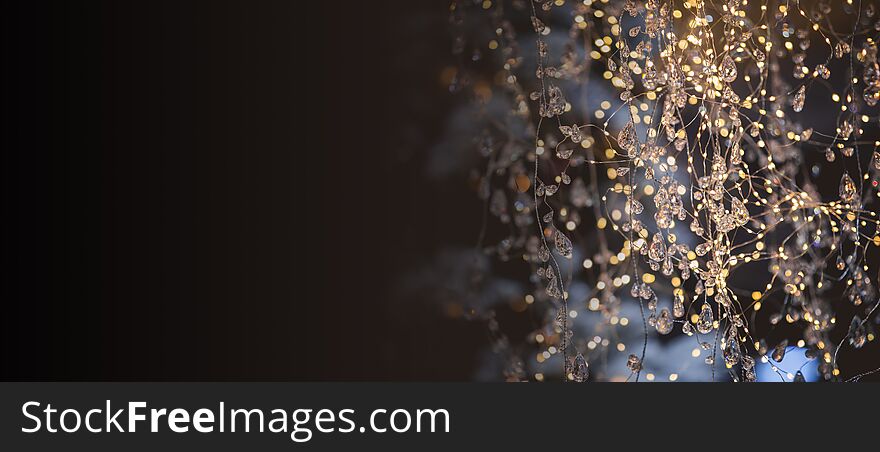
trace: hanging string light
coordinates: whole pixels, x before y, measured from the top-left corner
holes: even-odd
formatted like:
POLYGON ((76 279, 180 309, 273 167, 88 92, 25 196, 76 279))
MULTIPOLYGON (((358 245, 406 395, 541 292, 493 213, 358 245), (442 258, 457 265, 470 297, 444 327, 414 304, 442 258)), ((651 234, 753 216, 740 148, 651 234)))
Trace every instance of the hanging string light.
MULTIPOLYGON (((541 319, 529 335, 532 356, 517 347, 499 347, 511 356, 506 374, 509 380, 545 379, 545 372, 529 372, 530 367, 561 356, 560 377, 569 381, 612 378, 618 370, 637 382, 644 371, 650 336, 684 335, 699 345, 679 358, 683 369, 698 357, 714 371, 717 362, 734 381, 756 381, 756 362, 768 363, 782 380, 803 381, 801 369, 784 368, 785 351, 799 347, 825 380, 863 377, 865 371, 840 369, 838 357, 875 341, 873 325, 877 322, 878 205, 880 65, 877 60, 880 22, 873 3, 783 0, 566 0, 460 1, 450 4, 453 51, 460 62, 449 79, 450 91, 468 93, 483 131, 477 143, 485 159, 476 186, 494 221, 508 226, 499 243, 480 250, 503 260, 516 259, 531 269, 533 287, 525 296, 531 313, 541 319), (632 319, 643 330, 635 350, 614 340, 632 319), (625 366, 589 374, 613 352, 625 357, 625 366), (575 318, 598 317, 588 331, 577 327, 575 318), (638 319, 625 318, 626 306, 638 306, 638 319), (586 286, 574 297, 571 287, 586 286)), ((496 321, 491 324, 496 337, 503 337, 496 321)))

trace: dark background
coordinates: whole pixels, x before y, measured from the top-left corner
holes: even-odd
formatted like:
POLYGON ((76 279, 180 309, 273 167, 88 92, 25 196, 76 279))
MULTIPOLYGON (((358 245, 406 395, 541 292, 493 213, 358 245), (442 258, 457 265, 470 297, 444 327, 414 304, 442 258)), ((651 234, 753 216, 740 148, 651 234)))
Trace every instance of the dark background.
POLYGON ((0 282, 0 377, 7 380, 252 380, 470 379, 477 349, 485 342, 482 325, 442 317, 437 307, 394 295, 395 276, 431 255, 440 242, 473 242, 478 226, 451 220, 450 211, 479 213, 477 201, 462 184, 441 188, 420 184, 425 161, 423 150, 439 133, 451 100, 437 77, 450 58, 445 1, 394 1, 374 2, 162 1, 45 3, 8 1, 2 5, 2 176, 2 278, 0 282))

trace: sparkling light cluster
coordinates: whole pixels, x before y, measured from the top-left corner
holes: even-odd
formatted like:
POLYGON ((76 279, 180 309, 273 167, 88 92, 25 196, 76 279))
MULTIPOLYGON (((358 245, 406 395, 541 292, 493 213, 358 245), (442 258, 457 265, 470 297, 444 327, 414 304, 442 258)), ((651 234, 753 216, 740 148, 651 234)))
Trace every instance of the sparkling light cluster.
MULTIPOLYGON (((787 369, 780 364, 791 347, 803 348, 826 380, 858 379, 873 369, 840 369, 838 356, 876 343, 872 326, 877 320, 876 261, 880 239, 877 214, 880 159, 878 136, 880 72, 877 56, 880 22, 875 6, 868 1, 637 0, 459 0, 449 7, 458 66, 445 74, 451 89, 472 101, 485 128, 476 143, 484 159, 474 183, 491 216, 482 227, 502 231, 497 245, 479 247, 499 261, 523 262, 531 269, 533 289, 524 294, 524 311, 539 319, 527 341, 533 348, 512 347, 494 317, 489 323, 499 350, 509 355, 508 380, 546 379, 534 366, 561 355, 559 377, 573 382, 614 377, 614 369, 590 373, 612 353, 624 354, 629 381, 641 378, 650 335, 688 335, 695 341, 693 353, 675 359, 723 364, 733 381, 755 381, 756 360, 769 363, 782 380, 804 380, 800 369, 787 369), (634 350, 618 340, 617 328, 642 328, 644 341, 634 350), (574 330, 574 319, 587 315, 602 317, 592 331, 574 330), (626 304, 638 305, 638 320, 621 315, 626 304), (574 298, 568 287, 581 282, 588 290, 574 298)), ((677 372, 661 378, 676 381, 677 372)))

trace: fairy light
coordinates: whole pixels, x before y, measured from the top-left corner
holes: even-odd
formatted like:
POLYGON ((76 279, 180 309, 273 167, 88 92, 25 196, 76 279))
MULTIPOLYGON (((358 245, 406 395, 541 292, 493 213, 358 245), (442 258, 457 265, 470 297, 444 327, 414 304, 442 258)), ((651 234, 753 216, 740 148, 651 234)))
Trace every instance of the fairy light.
MULTIPOLYGON (((878 15, 872 3, 849 5, 838 13, 849 25, 832 27, 825 17, 833 13, 830 0, 791 2, 771 8, 759 1, 647 0, 562 1, 528 0, 507 5, 503 2, 452 2, 454 50, 461 63, 449 85, 454 92, 470 85, 476 101, 502 95, 510 101, 510 110, 482 109, 487 126, 478 146, 489 167, 478 184, 491 214, 514 232, 503 239, 504 246, 517 248, 538 286, 526 306, 545 320, 535 336, 536 363, 561 353, 565 381, 588 381, 591 362, 603 362, 607 353, 619 353, 630 378, 637 381, 646 369, 647 335, 683 334, 696 337, 701 346, 681 358, 682 368, 698 357, 715 369, 716 358, 734 381, 755 381, 755 361, 771 363, 775 372, 789 381, 803 378, 798 369, 785 369, 782 363, 789 342, 772 334, 777 325, 803 325, 803 335, 790 342, 807 351, 826 380, 848 375, 838 367, 837 355, 846 349, 858 349, 875 339, 872 325, 877 315, 876 268, 869 262, 880 246, 877 213, 880 143, 865 138, 880 120, 880 67, 877 56, 878 15), (491 80, 490 96, 477 94, 477 81, 468 78, 468 67, 483 58, 481 49, 490 49, 503 70, 491 80), (619 314, 626 303, 636 303, 641 316, 633 322, 644 332, 644 343, 608 346, 614 331, 630 322, 619 314), (472 33, 478 43, 468 46, 463 10, 487 19, 494 33, 472 33), (833 124, 827 124, 829 112, 818 121, 808 112, 826 107, 829 98, 834 103, 833 124), (576 318, 600 318, 595 331, 575 331, 576 318), (588 291, 571 300, 568 288, 574 281, 585 281, 588 291), (549 35, 567 30, 568 42, 551 50, 549 35), (828 191, 819 178, 840 177, 835 191, 828 191), (842 304, 859 314, 845 318, 837 316, 842 304), (534 45, 534 58, 521 54, 527 43, 534 45), (521 124, 532 137, 531 144, 513 124, 521 124), (758 277, 737 278, 743 271, 758 277), (530 23, 518 22, 524 11, 530 23)), ((507 374, 528 379, 520 368, 507 374)), ((537 372, 533 379, 546 380, 546 372, 537 372)), ((680 372, 668 374, 669 382, 679 379, 680 372)), ((657 372, 646 372, 648 381, 657 378, 657 372)))

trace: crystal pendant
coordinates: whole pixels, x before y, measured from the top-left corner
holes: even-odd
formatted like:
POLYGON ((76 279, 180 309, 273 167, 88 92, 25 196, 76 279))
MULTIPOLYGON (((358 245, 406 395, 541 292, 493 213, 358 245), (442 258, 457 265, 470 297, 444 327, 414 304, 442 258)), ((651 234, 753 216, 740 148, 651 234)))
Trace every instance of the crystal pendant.
POLYGON ((631 296, 635 297, 639 297, 640 295, 641 287, 640 283, 636 281, 632 284, 630 292, 631 296))
POLYGON ((569 238, 564 234, 561 231, 557 230, 555 236, 554 242, 555 246, 557 252, 564 257, 568 258, 572 258, 572 244, 569 238))
POLYGON ((840 184, 839 191, 839 195, 842 202, 849 204, 851 204, 855 202, 858 194, 856 186, 853 180, 848 174, 844 174, 841 179, 840 184))
POLYGON ((690 321, 686 320, 685 320, 682 326, 682 332, 688 336, 692 336, 694 333, 694 329, 690 321))
POLYGON ((585 382, 589 377, 589 368, 588 364, 582 354, 578 353, 574 359, 574 360, 569 378, 573 381, 578 382, 585 382))
POLYGON ((867 105, 872 107, 876 105, 880 99, 880 86, 876 85, 870 85, 866 87, 863 93, 863 97, 867 105))
POLYGON ((537 255, 540 261, 542 262, 546 262, 549 260, 550 256, 550 252, 546 245, 542 244, 538 247, 538 251, 537 255))
POLYGON ((627 368, 632 372, 638 372, 641 368, 641 361, 637 355, 632 354, 628 356, 627 364, 627 368))
POLYGON ((831 148, 827 148, 825 151, 825 155, 826 161, 830 162, 834 162, 836 158, 836 156, 834 152, 831 148))
POLYGON ((685 314, 684 300, 684 296, 682 292, 678 291, 674 294, 673 305, 673 313, 674 317, 679 318, 683 317, 685 314))
POLYGON ((666 249, 665 244, 662 237, 658 232, 653 237, 650 245, 648 251, 648 255, 650 259, 658 262, 664 260, 666 257, 666 249))
POLYGON ((855 348, 861 348, 866 342, 867 337, 866 330, 863 323, 859 317, 855 316, 852 320, 849 330, 848 337, 849 335, 849 343, 855 348))
POLYGON ((793 98, 792 103, 792 107, 795 112, 799 112, 803 110, 805 100, 805 96, 806 86, 802 85, 796 93, 793 98))
POLYGON ((550 267, 546 268, 550 273, 546 289, 545 289, 548 296, 552 298, 561 298, 562 294, 559 284, 555 276, 550 269, 550 267))
POLYGON ((674 324, 671 314, 667 308, 662 308, 658 316, 655 321, 655 327, 658 333, 662 335, 668 334, 672 331, 674 324))
POLYGON ((733 198, 731 202, 731 216, 736 226, 741 227, 748 223, 750 216, 749 212, 742 201, 737 198, 733 198))
POLYGON ((618 134, 618 145, 625 151, 627 156, 634 158, 637 141, 635 128, 633 122, 629 122, 618 134))
POLYGON ((737 77, 737 69, 734 61, 732 57, 728 54, 723 59, 721 64, 720 71, 722 79, 726 82, 731 83, 735 81, 737 77))
POLYGON ((726 366, 729 368, 734 366, 739 363, 740 357, 741 355, 738 342, 735 335, 731 335, 727 340, 727 342, 723 350, 723 354, 726 366))
POLYGON ((712 331, 714 322, 714 316, 711 308, 708 304, 704 304, 699 315, 698 321, 696 327, 697 331, 698 331, 702 334, 707 334, 712 331))

